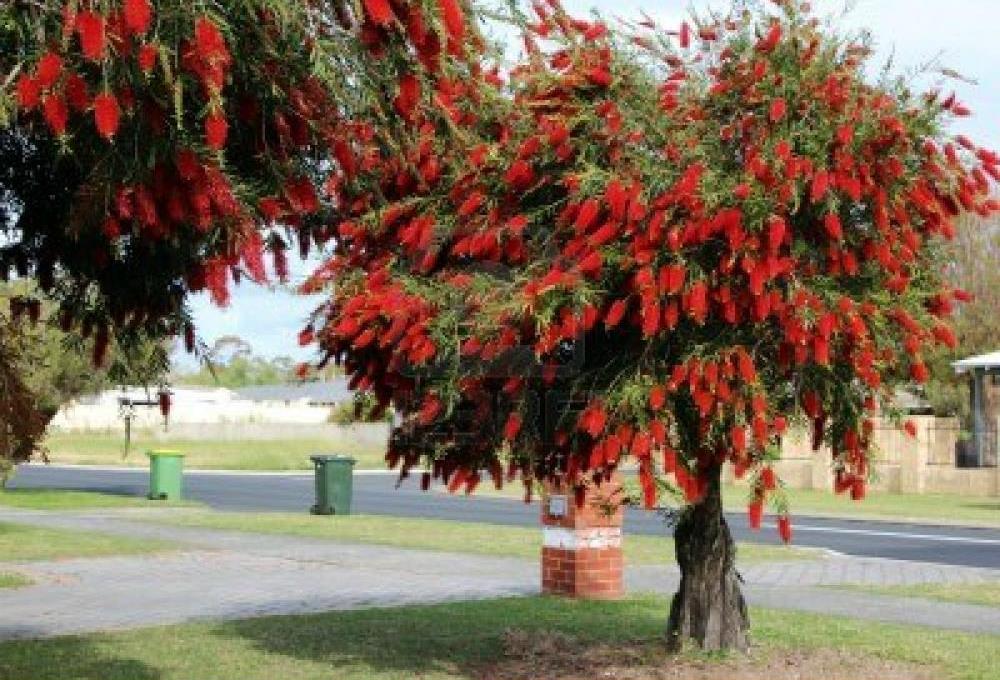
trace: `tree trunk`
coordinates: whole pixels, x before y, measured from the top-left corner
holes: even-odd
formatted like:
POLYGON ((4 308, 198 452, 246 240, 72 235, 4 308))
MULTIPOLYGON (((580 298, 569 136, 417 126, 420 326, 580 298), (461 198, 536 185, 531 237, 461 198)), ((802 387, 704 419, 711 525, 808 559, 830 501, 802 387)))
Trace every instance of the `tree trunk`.
POLYGON ((708 488, 702 501, 683 510, 674 532, 676 557, 681 571, 681 582, 671 604, 667 634, 669 648, 678 652, 686 640, 690 640, 706 651, 729 650, 747 651, 749 620, 740 585, 741 579, 735 567, 736 547, 723 514, 720 484, 720 468, 708 472, 711 476, 708 488))

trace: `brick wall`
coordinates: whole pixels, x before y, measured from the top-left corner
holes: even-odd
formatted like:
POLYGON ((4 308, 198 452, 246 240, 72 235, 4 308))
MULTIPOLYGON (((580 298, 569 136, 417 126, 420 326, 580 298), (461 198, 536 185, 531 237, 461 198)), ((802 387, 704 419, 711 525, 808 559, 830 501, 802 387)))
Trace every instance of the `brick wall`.
POLYGON ((614 599, 623 596, 622 511, 619 501, 620 483, 617 477, 600 485, 589 483, 582 493, 548 482, 544 489, 541 517, 543 526, 542 571, 542 588, 544 593, 589 599, 614 599))

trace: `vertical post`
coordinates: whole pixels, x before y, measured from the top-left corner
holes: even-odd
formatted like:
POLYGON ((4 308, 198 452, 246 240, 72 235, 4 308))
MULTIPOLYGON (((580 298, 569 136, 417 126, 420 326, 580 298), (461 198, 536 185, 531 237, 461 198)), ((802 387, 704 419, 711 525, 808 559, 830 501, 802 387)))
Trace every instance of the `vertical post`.
POLYGON ((581 489, 570 488, 561 482, 546 482, 543 488, 541 519, 543 526, 542 570, 542 589, 544 593, 587 599, 618 599, 624 594, 623 577, 621 483, 616 474, 611 479, 599 484, 588 478, 581 489))
POLYGON ((912 417, 917 428, 916 437, 913 442, 900 433, 894 433, 898 441, 902 442, 899 461, 900 467, 900 493, 923 494, 926 486, 928 455, 931 437, 935 435, 931 430, 936 420, 934 417, 912 417))
POLYGON ((971 375, 970 406, 973 454, 975 458, 975 464, 978 468, 983 465, 984 444, 986 440, 986 418, 985 385, 986 369, 981 367, 972 369, 971 375))

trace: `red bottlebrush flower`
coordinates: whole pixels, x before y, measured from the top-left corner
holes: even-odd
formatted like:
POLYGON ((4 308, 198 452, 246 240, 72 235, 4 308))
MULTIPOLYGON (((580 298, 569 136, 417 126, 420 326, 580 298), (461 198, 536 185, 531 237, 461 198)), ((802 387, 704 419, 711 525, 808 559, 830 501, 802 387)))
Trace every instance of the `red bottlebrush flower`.
POLYGON ((611 219, 617 221, 621 221, 625 218, 626 214, 629 196, 627 190, 619 180, 615 179, 607 184, 605 191, 605 201, 609 208, 611 219))
POLYGON ((661 316, 659 304, 655 300, 643 305, 641 310, 642 320, 642 330, 644 337, 651 337, 657 333, 660 329, 661 316))
POLYGON ((143 35, 148 31, 151 24, 152 16, 152 7, 149 0, 126 0, 123 4, 123 10, 125 25, 134 35, 143 35))
POLYGON ((957 346, 957 339, 952 329, 945 325, 936 325, 932 332, 936 340, 941 344, 953 349, 957 346))
POLYGON ((527 188, 534 180, 534 172, 530 163, 522 159, 514 161, 505 174, 505 182, 513 189, 517 190, 527 188))
POLYGON ((952 293, 953 298, 958 301, 967 303, 972 301, 976 298, 973 294, 967 291, 960 289, 955 289, 952 293))
POLYGON ((430 424, 436 419, 443 409, 443 406, 440 400, 436 395, 430 394, 425 397, 421 406, 421 409, 418 415, 418 419, 421 425, 425 426, 430 424))
POLYGON ((102 225, 102 233, 110 240, 116 239, 121 233, 121 228, 120 224, 116 218, 111 215, 107 216, 102 225))
POLYGON ((158 56, 158 50, 156 44, 148 43, 142 45, 139 49, 137 55, 137 62, 140 68, 144 73, 148 73, 152 71, 156 64, 158 56))
POLYGON ((194 39, 197 49, 198 55, 203 58, 218 58, 228 54, 224 37, 218 27, 212 20, 207 17, 201 17, 195 21, 194 34, 194 39))
POLYGON ((824 228, 829 237, 834 240, 841 240, 843 237, 842 223, 838 214, 831 212, 826 215, 824 219, 824 228))
POLYGON ((752 383, 757 379, 756 370, 751 356, 744 350, 741 347, 737 355, 738 369, 740 375, 743 380, 748 383, 752 383))
POLYGON ((691 29, 689 24, 684 20, 681 24, 679 34, 679 44, 682 49, 686 49, 690 47, 691 41, 691 29))
POLYGON ((158 393, 158 403, 161 414, 164 418, 168 417, 171 409, 172 401, 170 391, 164 390, 158 393))
POLYGON ((731 442, 734 453, 740 454, 744 452, 746 447, 746 429, 738 424, 731 429, 731 442))
POLYGON ((772 216, 768 223, 768 244, 772 252, 777 252, 784 241, 787 226, 785 220, 779 216, 772 216))
POLYGON ((52 87, 58 80, 62 72, 63 66, 63 61, 60 56, 50 51, 41 57, 38 62, 36 68, 36 77, 39 85, 42 90, 46 90, 52 87))
POLYGON ((521 416, 517 413, 511 413, 506 422, 504 428, 504 439, 511 441, 515 439, 520 431, 522 424, 521 416))
POLYGON ((925 383, 929 378, 929 370, 924 362, 920 360, 918 360, 911 363, 910 370, 910 374, 912 378, 919 383, 925 383))
POLYGON ((67 76, 64 86, 64 91, 67 102, 72 109, 78 112, 83 112, 90 106, 89 96, 85 80, 77 74, 73 73, 67 76))
POLYGON ((783 435, 787 428, 787 421, 785 417, 781 416, 776 416, 772 423, 772 429, 778 436, 783 435))
POLYGON ((465 25, 464 13, 459 3, 459 0, 438 0, 438 4, 440 9, 445 26, 451 40, 457 44, 461 43, 464 35, 465 25))
POLYGON ((597 66, 592 68, 587 71, 587 79, 593 84, 599 87, 608 87, 612 84, 613 80, 611 73, 606 67, 597 66))
POLYGON ((90 11, 84 11, 77 14, 75 27, 80 40, 81 48, 85 57, 95 62, 103 60, 106 47, 106 21, 104 17, 90 11))
POLYGON ((311 344, 315 337, 315 332, 313 326, 309 325, 301 330, 298 335, 298 342, 300 346, 307 346, 311 344))
POLYGON ((649 396, 650 408, 654 410, 659 410, 663 408, 666 402, 666 388, 661 385, 655 385, 650 389, 649 396))
POLYGON ((218 151, 222 149, 225 145, 228 134, 228 123, 223 113, 216 111, 207 116, 204 123, 206 145, 210 148, 218 151))
POLYGON ((420 101, 421 91, 420 81, 414 74, 406 74, 400 78, 398 85, 399 91, 394 101, 394 106, 399 114, 407 121, 411 121, 415 110, 420 101))
POLYGON ((591 404, 582 413, 580 417, 579 424, 580 429, 588 433, 591 437, 595 437, 602 432, 606 424, 607 419, 607 415, 603 407, 599 404, 591 404))
POLYGON ((622 300, 616 300, 610 307, 604 318, 606 328, 610 329, 618 325, 621 321, 627 309, 626 301, 622 300))
POLYGON ((763 488, 770 491, 776 489, 777 485, 777 479, 772 467, 764 467, 761 471, 760 477, 763 488))
POLYGON ((916 423, 912 420, 907 420, 904 424, 904 430, 909 437, 916 439, 917 435, 917 428, 916 423))
POLYGON ((700 324, 704 322, 707 315, 707 285, 702 281, 697 281, 690 289, 689 305, 688 310, 691 316, 700 324))
POLYGON ((590 229, 596 223, 600 213, 600 203, 595 198, 589 198, 580 207, 575 220, 574 225, 578 232, 583 233, 590 229))
POLYGON ((828 171, 820 169, 814 174, 811 185, 810 198, 813 203, 818 203, 824 199, 829 189, 830 178, 828 171))
POLYGON ((765 53, 773 51, 780 41, 782 34, 782 30, 781 25, 777 22, 773 22, 768 32, 761 41, 757 45, 758 50, 765 53))
POLYGON ((460 205, 457 213, 459 217, 464 218, 468 217, 475 213, 485 201, 485 197, 482 192, 477 191, 471 195, 460 205))
POLYGON ((773 100, 770 106, 769 115, 771 122, 776 123, 780 122, 785 116, 787 112, 787 102, 782 98, 778 98, 773 100))
POLYGON ((852 500, 859 501, 864 499, 866 491, 866 482, 864 478, 860 477, 854 477, 851 486, 851 496, 852 500))
POLYGON ((274 272, 279 281, 283 283, 287 281, 289 276, 287 254, 284 246, 274 247, 272 254, 274 272))
POLYGON ((792 530, 790 518, 787 514, 783 514, 777 518, 777 525, 779 536, 784 543, 790 543, 792 538, 792 530))
POLYGON ((656 504, 656 487, 648 463, 641 466, 639 472, 639 480, 643 495, 643 504, 646 509, 653 509, 656 504))
POLYGON ((756 499, 748 504, 748 518, 749 528, 754 531, 759 531, 762 525, 763 509, 763 501, 760 499, 756 499))
POLYGON ((120 111, 118 101, 113 93, 105 92, 96 96, 93 102, 95 121, 97 129, 100 135, 108 140, 112 140, 118 130, 120 119, 120 111))
POLYGON ((44 98, 42 106, 44 117, 49 126, 57 136, 61 136, 65 133, 68 121, 69 111, 64 99, 56 95, 49 95, 44 98))
POLYGON ((213 259, 206 263, 205 268, 205 284, 209 291, 213 303, 220 307, 225 307, 229 304, 230 296, 228 286, 228 267, 224 261, 217 259, 213 259))
POLYGON ((40 102, 41 94, 41 88, 37 79, 25 73, 21 73, 16 86, 16 94, 19 107, 25 110, 29 111, 37 107, 40 102))
POLYGON ((682 289, 686 279, 687 271, 685 266, 681 264, 671 265, 666 268, 666 286, 664 292, 671 295, 679 293, 682 289))
POLYGON ((667 446, 663 451, 663 469, 666 474, 673 473, 677 468, 677 457, 676 452, 667 446))
POLYGON ((603 262, 603 258, 600 252, 595 250, 588 254, 584 259, 579 262, 578 267, 581 273, 592 278, 597 277, 600 273, 603 262))

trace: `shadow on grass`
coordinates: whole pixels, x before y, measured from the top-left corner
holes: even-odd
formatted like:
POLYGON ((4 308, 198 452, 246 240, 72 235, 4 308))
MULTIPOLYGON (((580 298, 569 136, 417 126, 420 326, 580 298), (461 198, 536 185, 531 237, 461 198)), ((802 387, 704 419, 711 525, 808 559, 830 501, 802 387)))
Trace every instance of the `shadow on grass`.
POLYGON ((331 678, 380 677, 404 678, 433 676, 437 673, 474 677, 501 657, 505 631, 557 631, 585 642, 603 642, 655 639, 663 633, 667 608, 662 600, 648 598, 615 602, 591 602, 542 597, 538 598, 515 598, 399 608, 388 608, 286 617, 273 617, 223 623, 214 628, 217 635, 241 638, 263 653, 321 664, 335 671, 331 678))
POLYGON ((981 510, 996 511, 1000 516, 1000 502, 967 502, 960 504, 964 507, 981 510))
MULTIPOLYGON (((160 680, 163 676, 159 670, 140 660, 120 657, 109 651, 93 638, 71 636, 52 639, 32 640, 22 640, 6 644, 0 643, 0 680, 160 680)), ((32 627, 26 626, 17 633, 26 637, 32 635, 32 627)))
MULTIPOLYGON (((10 497, 21 497, 28 500, 35 499, 45 499, 55 494, 66 492, 94 495, 93 501, 97 504, 102 496, 110 496, 118 498, 130 498, 139 501, 146 499, 147 489, 146 484, 139 484, 108 486, 91 486, 76 484, 61 486, 39 487, 20 487, 12 483, 3 490, 3 494, 10 497)), ((64 503, 71 503, 71 501, 64 501, 64 503)))

